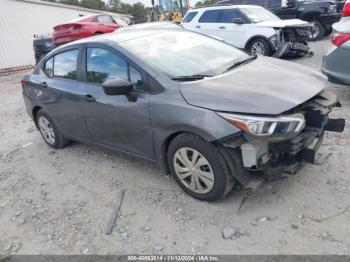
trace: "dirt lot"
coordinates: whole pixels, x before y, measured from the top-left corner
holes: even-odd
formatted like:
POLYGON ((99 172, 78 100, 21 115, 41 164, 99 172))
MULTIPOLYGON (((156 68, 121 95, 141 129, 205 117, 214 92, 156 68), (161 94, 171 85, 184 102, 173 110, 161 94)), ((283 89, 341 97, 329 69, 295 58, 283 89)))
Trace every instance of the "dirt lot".
MULTIPOLYGON (((237 210, 242 199, 241 192, 235 192, 225 199, 215 203, 200 202, 184 194, 174 182, 149 163, 130 159, 122 155, 106 153, 102 150, 76 143, 62 150, 52 150, 43 141, 26 112, 22 100, 19 82, 23 74, 19 74, 0 78, 0 229, 0 254, 16 253, 21 254, 149 254, 174 253, 191 254, 350 254, 350 173, 350 139, 349 122, 344 133, 330 133, 326 136, 321 151, 332 153, 323 165, 308 166, 298 174, 272 183, 261 191, 251 195, 238 215, 237 210), (105 235, 104 230, 116 204, 117 191, 123 188, 127 190, 116 227, 111 235, 105 235), (222 232, 234 234, 231 239, 225 239, 222 232)), ((328 48, 329 38, 311 45, 316 53, 314 57, 292 60, 317 69, 321 68, 321 57, 328 48)), ((343 107, 334 110, 333 116, 350 119, 350 87, 331 86, 340 96, 343 107)))

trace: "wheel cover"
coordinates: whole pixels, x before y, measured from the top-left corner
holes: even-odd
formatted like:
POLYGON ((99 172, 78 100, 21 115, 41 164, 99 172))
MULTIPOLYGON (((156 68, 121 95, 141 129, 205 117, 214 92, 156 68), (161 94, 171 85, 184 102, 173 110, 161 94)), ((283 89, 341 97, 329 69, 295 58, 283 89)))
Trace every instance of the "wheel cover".
POLYGON ((204 194, 210 192, 214 185, 214 174, 210 164, 208 160, 200 153, 196 150, 188 147, 182 147, 176 151, 173 160, 173 165, 177 176, 183 185, 184 185, 193 192, 200 194, 204 194))
POLYGON ((316 39, 320 33, 320 28, 318 26, 314 25, 309 32, 309 38, 312 39, 316 39))
POLYGON ((52 126, 50 122, 46 117, 42 116, 40 116, 38 120, 38 123, 39 129, 42 135, 46 141, 47 142, 50 144, 54 144, 55 142, 55 134, 52 126))
POLYGON ((264 56, 265 54, 265 48, 263 43, 259 41, 258 41, 254 43, 253 44, 251 48, 251 54, 255 55, 264 56))

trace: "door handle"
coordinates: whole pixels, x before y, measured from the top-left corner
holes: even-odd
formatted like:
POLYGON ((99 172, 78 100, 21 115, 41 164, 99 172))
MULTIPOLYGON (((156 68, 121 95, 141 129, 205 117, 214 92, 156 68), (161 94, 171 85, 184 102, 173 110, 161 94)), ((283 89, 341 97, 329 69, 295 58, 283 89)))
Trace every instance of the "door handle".
POLYGON ((85 96, 85 99, 90 103, 94 102, 97 100, 91 95, 89 94, 85 96))
POLYGON ((197 25, 196 28, 201 28, 201 26, 197 25))
POLYGON ((219 29, 226 29, 226 27, 222 26, 220 26, 219 29))

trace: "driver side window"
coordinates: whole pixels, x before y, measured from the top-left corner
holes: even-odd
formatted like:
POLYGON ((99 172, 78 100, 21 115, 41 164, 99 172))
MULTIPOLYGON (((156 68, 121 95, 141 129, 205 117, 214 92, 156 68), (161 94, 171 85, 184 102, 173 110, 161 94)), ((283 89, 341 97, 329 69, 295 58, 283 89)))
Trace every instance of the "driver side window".
POLYGON ((130 64, 129 69, 130 81, 133 86, 134 90, 144 90, 144 88, 142 80, 142 76, 140 72, 132 66, 130 64))
POLYGON ((226 9, 228 10, 220 10, 219 14, 219 23, 232 23, 234 19, 239 18, 243 19, 243 17, 238 10, 230 9, 226 9))
POLYGON ((128 81, 127 63, 126 61, 114 53, 104 49, 100 48, 87 48, 86 57, 86 63, 87 81, 91 83, 101 84, 107 80, 112 79, 117 77, 128 81))
POLYGON ((102 84, 107 80, 115 78, 119 78, 130 81, 133 86, 135 91, 145 90, 142 80, 142 76, 141 72, 134 67, 130 65, 122 58, 113 52, 111 52, 102 48, 87 48, 86 55, 86 68, 87 82, 98 84, 102 84))

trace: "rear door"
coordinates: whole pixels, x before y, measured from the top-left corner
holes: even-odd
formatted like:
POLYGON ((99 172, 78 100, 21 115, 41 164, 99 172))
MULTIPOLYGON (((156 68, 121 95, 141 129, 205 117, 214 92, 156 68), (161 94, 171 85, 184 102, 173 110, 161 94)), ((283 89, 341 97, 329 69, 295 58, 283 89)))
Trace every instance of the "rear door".
POLYGON ((82 109, 84 105, 87 101, 84 95, 84 85, 81 81, 81 48, 76 47, 76 48, 67 49, 48 58, 44 61, 42 69, 44 73, 36 76, 34 74, 32 80, 37 83, 37 86, 41 88, 34 90, 44 110, 51 116, 58 127, 63 134, 69 137, 85 140, 89 140, 89 133, 87 132, 82 109))
POLYGON ((195 31, 211 36, 218 37, 218 31, 217 33, 218 28, 219 12, 219 10, 207 10, 203 12, 203 14, 199 17, 198 22, 193 29, 195 31))
POLYGON ((84 111, 87 126, 93 142, 112 148, 127 152, 148 159, 154 159, 153 140, 149 106, 149 99, 150 93, 148 89, 147 76, 137 65, 130 63, 127 59, 110 47, 98 43, 93 45, 86 45, 84 52, 84 68, 83 72, 85 83, 85 95, 91 98, 91 103, 85 105, 84 111), (106 95, 101 84, 105 81, 114 78, 120 78, 131 81, 135 89, 128 95, 106 95))

